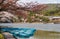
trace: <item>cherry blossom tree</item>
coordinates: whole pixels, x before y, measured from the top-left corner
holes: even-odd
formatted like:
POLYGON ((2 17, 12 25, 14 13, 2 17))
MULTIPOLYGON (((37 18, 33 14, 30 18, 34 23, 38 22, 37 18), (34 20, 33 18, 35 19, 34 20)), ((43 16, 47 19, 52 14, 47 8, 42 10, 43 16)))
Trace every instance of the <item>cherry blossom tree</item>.
POLYGON ((21 3, 24 5, 22 5, 19 3, 18 5, 17 1, 19 0, 1 0, 0 3, 0 11, 4 11, 9 12, 14 15, 19 17, 20 16, 24 18, 25 20, 28 16, 28 14, 30 11, 34 12, 38 12, 46 8, 47 6, 44 4, 40 4, 36 2, 25 3, 21 3))

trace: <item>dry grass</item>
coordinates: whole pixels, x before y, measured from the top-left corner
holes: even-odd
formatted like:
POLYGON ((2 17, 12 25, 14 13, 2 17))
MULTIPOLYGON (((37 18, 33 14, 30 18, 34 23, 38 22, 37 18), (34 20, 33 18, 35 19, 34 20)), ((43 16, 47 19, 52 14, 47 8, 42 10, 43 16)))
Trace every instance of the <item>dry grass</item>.
POLYGON ((37 30, 34 36, 34 39, 60 39, 60 33, 58 32, 53 32, 45 31, 37 30))

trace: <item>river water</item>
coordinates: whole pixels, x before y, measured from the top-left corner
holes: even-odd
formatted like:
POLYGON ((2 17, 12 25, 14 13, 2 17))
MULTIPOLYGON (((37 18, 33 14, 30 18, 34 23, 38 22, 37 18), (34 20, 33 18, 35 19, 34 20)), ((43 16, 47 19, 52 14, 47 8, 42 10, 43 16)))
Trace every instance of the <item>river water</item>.
POLYGON ((36 28, 34 29, 38 30, 51 31, 60 32, 60 24, 46 24, 34 23, 3 23, 5 24, 1 23, 0 22, 0 26, 7 26, 12 27, 25 28, 36 28))
POLYGON ((0 24, 0 26, 7 26, 11 27, 24 28, 33 28, 37 30, 35 33, 33 37, 29 38, 30 39, 60 39, 60 24, 45 24, 33 23, 9 23, 5 24, 7 23, 3 24, 4 23, 0 24))

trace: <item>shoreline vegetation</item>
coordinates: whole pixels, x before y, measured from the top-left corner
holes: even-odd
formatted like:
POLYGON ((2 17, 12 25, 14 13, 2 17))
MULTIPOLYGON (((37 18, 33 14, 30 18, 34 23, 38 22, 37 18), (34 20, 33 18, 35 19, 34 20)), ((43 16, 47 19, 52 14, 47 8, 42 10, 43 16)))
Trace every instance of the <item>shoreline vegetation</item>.
POLYGON ((12 1, 8 0, 10 1, 5 1, 5 2, 2 0, 1 0, 0 5, 1 9, 0 7, 0 23, 22 23, 20 22, 25 23, 41 23, 46 24, 47 23, 60 24, 60 4, 41 4, 36 2, 24 3, 18 3, 18 0, 10 0, 12 1), (7 3, 6 4, 6 2, 7 2, 7 3), (22 5, 21 6, 21 4, 22 4, 22 5))

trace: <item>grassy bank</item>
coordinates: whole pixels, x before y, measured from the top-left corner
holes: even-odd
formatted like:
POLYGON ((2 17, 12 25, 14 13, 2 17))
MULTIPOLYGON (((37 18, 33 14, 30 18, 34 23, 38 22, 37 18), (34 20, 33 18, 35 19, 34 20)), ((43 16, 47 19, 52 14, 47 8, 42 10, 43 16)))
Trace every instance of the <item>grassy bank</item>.
POLYGON ((45 31, 37 30, 34 36, 34 39, 60 39, 60 33, 58 32, 53 32, 45 31))

